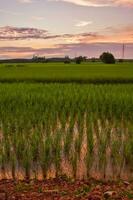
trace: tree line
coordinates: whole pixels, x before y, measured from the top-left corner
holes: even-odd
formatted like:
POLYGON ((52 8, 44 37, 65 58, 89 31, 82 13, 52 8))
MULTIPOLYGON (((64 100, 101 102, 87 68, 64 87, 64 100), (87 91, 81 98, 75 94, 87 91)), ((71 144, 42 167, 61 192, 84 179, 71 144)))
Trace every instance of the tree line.
MULTIPOLYGON (((73 59, 68 56, 66 56, 63 58, 59 58, 57 59, 56 57, 55 60, 53 59, 55 58, 48 59, 47 59, 44 57, 33 56, 33 58, 32 58, 34 62, 47 62, 53 60, 56 61, 59 59, 60 62, 61 61, 65 63, 66 64, 70 64, 68 63, 75 62, 76 64, 80 64, 81 62, 85 62, 89 59, 85 56, 80 56, 73 58, 73 59)), ((117 61, 116 60, 113 54, 112 54, 108 52, 105 52, 101 54, 99 58, 100 59, 92 58, 91 61, 93 62, 98 61, 102 61, 104 63, 108 63, 113 64, 117 61)))
POLYGON ((93 58, 88 58, 85 56, 78 56, 74 58, 70 58, 69 56, 62 57, 58 57, 46 58, 44 55, 43 57, 37 56, 34 55, 31 59, 24 59, 20 58, 16 59, 10 59, 0 60, 0 63, 10 63, 8 62, 13 63, 40 63, 57 62, 64 62, 66 64, 70 64, 72 62, 76 62, 74 63, 79 64, 83 62, 98 62, 102 61, 104 63, 109 64, 113 64, 117 62, 115 61, 120 62, 126 61, 129 62, 133 62, 133 59, 116 59, 112 53, 108 52, 103 52, 100 56, 99 58, 91 57, 93 58))

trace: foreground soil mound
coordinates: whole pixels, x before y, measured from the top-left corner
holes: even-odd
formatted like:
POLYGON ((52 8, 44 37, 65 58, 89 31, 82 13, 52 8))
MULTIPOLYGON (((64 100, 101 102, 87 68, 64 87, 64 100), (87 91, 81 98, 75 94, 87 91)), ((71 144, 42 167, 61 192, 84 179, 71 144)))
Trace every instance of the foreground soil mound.
POLYGON ((43 181, 35 181, 33 180, 29 182, 25 181, 21 181, 17 182, 8 180, 4 180, 0 182, 0 200, 81 200, 100 200, 105 199, 120 200, 133 200, 133 182, 120 181, 116 182, 108 182, 92 180, 84 181, 75 181, 71 179, 60 178, 58 179, 54 179, 43 181))

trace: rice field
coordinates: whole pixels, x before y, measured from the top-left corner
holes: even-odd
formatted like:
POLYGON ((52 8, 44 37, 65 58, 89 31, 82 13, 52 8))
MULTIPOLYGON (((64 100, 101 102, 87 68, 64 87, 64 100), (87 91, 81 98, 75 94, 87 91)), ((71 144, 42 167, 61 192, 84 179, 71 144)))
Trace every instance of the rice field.
POLYGON ((107 84, 102 85, 86 84, 67 84, 51 83, 47 84, 37 83, 11 83, 1 83, 0 86, 0 179, 44 179, 54 177, 64 176, 81 179, 86 179, 92 177, 113 180, 120 178, 123 179, 133 180, 133 84, 119 84, 115 85, 107 84))
POLYGON ((10 63, 4 64, 0 64, 0 82, 40 82, 47 83, 51 82, 68 83, 76 82, 77 83, 133 83, 133 65, 132 61, 131 63, 126 62, 113 64, 107 65, 109 64, 87 62, 85 63, 81 63, 80 65, 72 63, 71 64, 57 63, 28 63, 24 64, 24 63, 20 64, 10 63))

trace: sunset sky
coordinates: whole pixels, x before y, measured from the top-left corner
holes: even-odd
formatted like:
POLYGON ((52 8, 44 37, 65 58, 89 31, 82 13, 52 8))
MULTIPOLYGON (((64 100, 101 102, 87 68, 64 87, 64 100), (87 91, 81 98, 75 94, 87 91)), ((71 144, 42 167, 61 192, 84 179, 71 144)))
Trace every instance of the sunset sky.
POLYGON ((80 55, 84 55, 90 57, 98 57, 104 51, 109 51, 115 54, 116 58, 121 58, 122 54, 122 44, 125 43, 125 58, 133 58, 133 0, 0 0, 0 59, 7 58, 30 58, 35 55, 50 57, 54 56, 55 57, 68 55, 68 56, 72 57, 80 55))

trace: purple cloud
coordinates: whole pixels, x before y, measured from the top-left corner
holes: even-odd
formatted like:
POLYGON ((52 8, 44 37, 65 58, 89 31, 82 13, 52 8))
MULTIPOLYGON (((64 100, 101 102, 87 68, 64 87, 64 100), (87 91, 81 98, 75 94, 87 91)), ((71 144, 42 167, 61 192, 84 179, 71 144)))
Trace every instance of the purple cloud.
POLYGON ((6 27, 0 27, 0 40, 6 41, 11 40, 19 40, 36 39, 49 39, 64 38, 68 39, 73 38, 80 40, 80 39, 88 37, 93 38, 99 37, 100 36, 96 33, 89 33, 71 34, 65 34, 53 35, 49 34, 47 30, 40 29, 34 28, 13 27, 9 26, 4 26, 6 27))
MULTIPOLYGON (((113 53, 117 58, 121 58, 122 54, 122 44, 118 43, 92 43, 88 44, 84 43, 79 43, 81 44, 65 44, 55 45, 55 47, 53 48, 40 48, 36 49, 31 47, 0 47, 0 50, 1 58, 7 56, 12 58, 19 57, 31 57, 35 54, 42 56, 57 56, 55 55, 63 56, 68 55, 72 57, 74 57, 76 53, 76 55, 81 55, 89 57, 99 57, 100 54, 104 51, 109 51, 113 53)), ((128 43, 126 44, 125 45, 125 57, 128 58, 132 58, 133 52, 133 43, 128 43)))
POLYGON ((17 40, 32 39, 44 39, 46 38, 48 33, 47 32, 46 30, 38 29, 34 28, 30 28, 16 27, 7 26, 3 27, 0 27, 0 40, 17 40))

